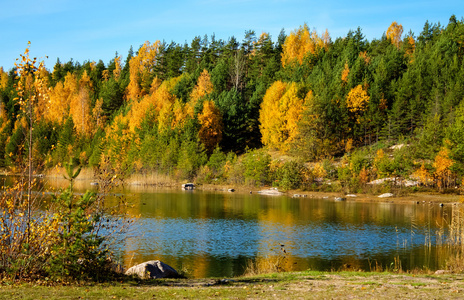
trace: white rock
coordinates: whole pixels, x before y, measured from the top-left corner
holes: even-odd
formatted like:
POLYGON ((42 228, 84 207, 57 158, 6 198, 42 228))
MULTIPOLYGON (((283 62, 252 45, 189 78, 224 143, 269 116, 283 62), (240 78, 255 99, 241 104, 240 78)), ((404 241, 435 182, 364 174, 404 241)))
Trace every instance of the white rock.
POLYGON ((164 263, 159 260, 151 260, 153 261, 148 261, 132 267, 128 269, 125 273, 125 275, 138 275, 141 279, 156 278, 179 278, 180 276, 177 271, 168 265, 164 263))
POLYGON ((391 193, 385 193, 384 194, 377 196, 380 198, 384 198, 391 197, 395 196, 391 193))
POLYGON ((264 190, 258 191, 258 193, 263 195, 278 196, 282 195, 283 193, 278 191, 277 189, 266 189, 268 190, 264 190))

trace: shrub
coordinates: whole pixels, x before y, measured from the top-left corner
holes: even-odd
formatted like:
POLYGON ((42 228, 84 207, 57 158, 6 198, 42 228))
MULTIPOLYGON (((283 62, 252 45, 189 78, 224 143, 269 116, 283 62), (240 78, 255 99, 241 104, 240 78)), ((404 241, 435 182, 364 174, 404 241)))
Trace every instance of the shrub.
POLYGON ((261 149, 259 150, 254 150, 250 151, 243 155, 244 174, 245 178, 245 183, 249 185, 264 185, 269 184, 270 180, 270 169, 271 157, 265 150, 261 149))
MULTIPOLYGON (((78 198, 73 194, 72 185, 50 200, 43 197, 34 197, 30 193, 25 202, 23 195, 27 194, 27 182, 21 181, 24 177, 10 187, 5 187, 4 192, 0 196, 0 278, 12 280, 33 280, 47 277, 68 282, 75 280, 85 280, 102 281, 114 279, 117 274, 111 270, 112 253, 109 252, 109 245, 117 239, 118 234, 125 232, 131 222, 123 222, 125 207, 123 200, 117 204, 118 210, 112 207, 110 212, 105 206, 103 195, 107 194, 111 185, 108 174, 100 173, 102 177, 99 194, 88 192, 78 198)), ((79 172, 74 170, 77 165, 71 160, 67 167, 71 184, 79 172)))
POLYGON ((302 177, 302 173, 303 165, 295 161, 288 161, 279 166, 278 165, 274 171, 273 177, 275 184, 280 188, 284 190, 295 189, 299 188, 301 185, 303 180, 302 177))

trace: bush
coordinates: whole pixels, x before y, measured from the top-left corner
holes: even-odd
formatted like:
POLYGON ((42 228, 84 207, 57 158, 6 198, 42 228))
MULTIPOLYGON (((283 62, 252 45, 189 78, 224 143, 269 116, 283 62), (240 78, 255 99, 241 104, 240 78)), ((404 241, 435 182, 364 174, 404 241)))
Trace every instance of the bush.
POLYGON ((244 168, 245 184, 252 185, 265 185, 270 183, 270 169, 271 157, 265 150, 261 149, 259 150, 254 150, 250 151, 243 155, 243 162, 244 168))
POLYGON ((99 281, 110 273, 110 266, 107 257, 109 250, 102 245, 106 238, 97 232, 102 229, 103 212, 95 209, 97 198, 95 193, 88 192, 76 199, 75 198, 70 187, 59 195, 54 201, 57 206, 55 214, 55 220, 58 226, 54 236, 55 241, 52 246, 50 260, 46 265, 46 269, 49 275, 53 278, 67 278, 90 280, 88 279, 99 281))
POLYGON ((301 170, 304 168, 302 164, 295 161, 289 161, 284 163, 280 166, 277 166, 274 172, 273 176, 275 185, 284 190, 296 189, 300 187, 302 183, 302 174, 301 170))
MULTIPOLYGON (((110 212, 105 209, 103 196, 111 185, 108 175, 100 185, 102 190, 98 193, 87 192, 83 196, 77 197, 73 194, 72 185, 51 200, 43 198, 23 197, 27 192, 27 181, 19 181, 10 187, 5 187, 4 193, 0 194, 0 278, 19 281, 50 278, 67 282, 77 280, 105 281, 114 279, 118 274, 112 271, 112 255, 109 251, 109 244, 117 239, 118 234, 123 233, 132 222, 120 222, 124 216, 125 208, 123 201, 117 204, 118 209, 110 212)), ((74 169, 74 164, 70 163, 69 168, 71 172, 70 178, 71 182, 79 174, 74 169)))

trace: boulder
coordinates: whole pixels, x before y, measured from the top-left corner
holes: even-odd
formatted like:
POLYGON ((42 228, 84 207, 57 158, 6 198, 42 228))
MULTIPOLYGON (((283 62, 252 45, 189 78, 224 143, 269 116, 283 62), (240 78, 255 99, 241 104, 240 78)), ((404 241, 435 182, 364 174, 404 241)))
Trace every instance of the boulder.
POLYGON ((181 277, 175 269, 159 260, 151 260, 153 261, 148 261, 134 266, 128 269, 125 273, 125 275, 136 275, 142 279, 165 278, 177 278, 181 277))

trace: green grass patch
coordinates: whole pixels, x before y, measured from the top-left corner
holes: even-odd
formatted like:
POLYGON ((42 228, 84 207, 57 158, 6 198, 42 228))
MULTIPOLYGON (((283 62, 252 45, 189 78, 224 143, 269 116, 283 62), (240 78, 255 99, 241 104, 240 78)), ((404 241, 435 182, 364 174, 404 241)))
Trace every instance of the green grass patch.
POLYGON ((435 276, 421 275, 410 276, 405 274, 350 272, 322 272, 306 271, 298 272, 269 274, 249 277, 190 279, 133 280, 125 282, 101 283, 76 285, 78 284, 50 286, 40 285, 31 283, 25 284, 0 284, 0 299, 79 299, 148 299, 152 298, 187 299, 195 298, 200 299, 209 298, 232 299, 263 298, 276 298, 287 299, 302 298, 306 299, 337 298, 364 298, 369 292, 369 298, 401 298, 407 289, 409 298, 438 298, 442 299, 455 298, 460 295, 464 295, 464 287, 461 276, 448 274, 435 276), (414 289, 407 288, 413 285, 414 289))

